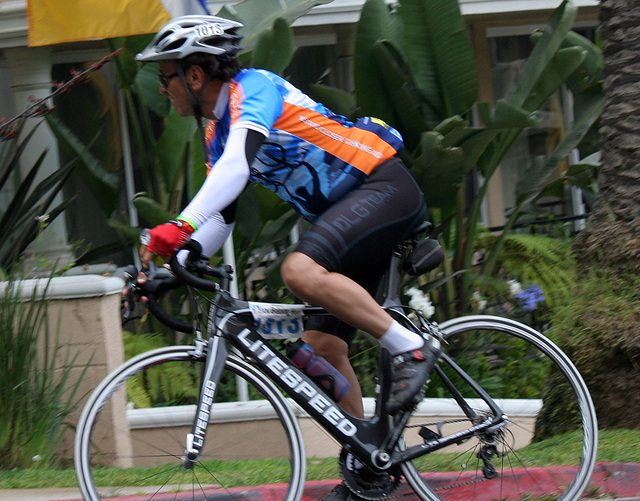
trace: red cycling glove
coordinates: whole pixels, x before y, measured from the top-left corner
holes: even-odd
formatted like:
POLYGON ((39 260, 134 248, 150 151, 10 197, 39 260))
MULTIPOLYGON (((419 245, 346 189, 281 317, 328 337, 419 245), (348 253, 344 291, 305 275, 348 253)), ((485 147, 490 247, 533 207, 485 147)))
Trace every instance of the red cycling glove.
POLYGON ((182 246, 190 235, 196 230, 188 222, 181 220, 174 220, 158 226, 150 230, 148 234, 150 240, 147 249, 155 254, 163 256, 172 256, 178 248, 182 246))

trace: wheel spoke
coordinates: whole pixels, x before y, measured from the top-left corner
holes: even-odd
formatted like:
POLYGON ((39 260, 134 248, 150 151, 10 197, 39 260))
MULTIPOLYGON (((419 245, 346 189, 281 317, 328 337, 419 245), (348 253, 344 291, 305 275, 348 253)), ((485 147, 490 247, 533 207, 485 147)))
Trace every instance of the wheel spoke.
MULTIPOLYGON (((122 494, 136 493, 137 499, 154 499, 169 492, 177 499, 207 496, 216 491, 225 492, 233 497, 233 489, 244 484, 281 482, 283 487, 273 501, 297 501, 302 493, 306 468, 301 433, 285 399, 266 377, 241 360, 230 357, 218 386, 217 401, 233 392, 224 390, 236 385, 238 376, 247 382, 251 396, 262 409, 263 420, 235 422, 231 408, 250 404, 213 403, 206 440, 201 455, 189 470, 183 463, 187 436, 195 419, 197 397, 204 359, 193 359, 191 347, 168 347, 132 359, 108 377, 94 392, 80 418, 76 440, 76 468, 79 484, 86 500, 101 500, 100 492, 113 494, 116 485, 122 494), (283 459, 277 478, 267 473, 252 480, 238 475, 237 461, 253 461, 260 465, 261 458, 277 457, 283 459), (153 406, 137 410, 137 402, 148 402, 153 406), (185 384, 196 386, 186 388, 185 384)), ((258 465, 255 473, 263 473, 258 465)))
MULTIPOLYGON (((465 443, 434 452, 405 465, 403 472, 420 498, 432 501, 462 499, 471 501, 514 500, 552 496, 564 501, 576 500, 587 485, 594 464, 597 445, 597 425, 592 402, 582 378, 565 355, 543 335, 522 324, 497 317, 477 316, 458 319, 444 323, 441 327, 445 337, 444 349, 457 364, 489 393, 508 418, 504 423, 478 433, 465 443), (447 471, 457 463, 462 466, 454 472, 447 471), (555 482, 549 472, 553 471, 558 478, 555 482)), ((442 362, 440 367, 479 416, 492 418, 489 408, 480 397, 451 367, 442 362)), ((445 436, 478 423, 461 424, 457 417, 437 424, 445 436)), ((439 386, 438 377, 433 377, 426 396, 447 394, 447 390, 439 386)), ((408 438, 412 431, 408 429, 406 436, 408 444, 414 439, 408 438)), ((428 399, 422 405, 429 406, 428 399)))

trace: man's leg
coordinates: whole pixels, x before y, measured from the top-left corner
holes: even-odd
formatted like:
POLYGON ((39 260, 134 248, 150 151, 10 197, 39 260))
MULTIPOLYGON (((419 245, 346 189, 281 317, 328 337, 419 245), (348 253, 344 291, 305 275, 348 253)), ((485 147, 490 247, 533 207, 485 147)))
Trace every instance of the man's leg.
MULTIPOLYGON (((383 348, 387 349, 394 358, 394 370, 390 395, 387 408, 391 414, 407 407, 426 381, 439 355, 439 343, 432 339, 427 344, 421 334, 411 331, 392 319, 363 287, 346 276, 336 272, 330 272, 308 256, 299 252, 293 252, 285 260, 281 269, 283 279, 288 288, 299 298, 309 303, 323 308, 340 320, 377 338, 383 348)), ((342 372, 341 367, 350 372, 342 373, 348 378, 353 377, 351 365, 348 361, 338 359, 336 368, 342 372)))
POLYGON ((285 260, 281 268, 282 277, 286 285, 295 296, 313 305, 322 307, 341 320, 354 327, 363 330, 379 340, 389 329, 393 320, 379 305, 366 289, 351 279, 337 272, 331 272, 306 255, 300 252, 292 252, 285 260))

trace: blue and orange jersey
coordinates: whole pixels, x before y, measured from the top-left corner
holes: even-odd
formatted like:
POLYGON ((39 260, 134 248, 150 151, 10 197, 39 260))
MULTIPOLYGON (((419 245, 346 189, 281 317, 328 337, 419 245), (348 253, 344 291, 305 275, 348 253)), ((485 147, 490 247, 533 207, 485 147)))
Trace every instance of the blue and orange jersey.
POLYGON ((352 122, 316 102, 279 76, 265 70, 245 69, 239 73, 229 86, 229 101, 221 120, 210 123, 207 129, 207 142, 209 150, 209 167, 214 166, 223 151, 231 127, 240 126, 261 132, 266 138, 250 168, 250 179, 266 186, 288 203, 305 219, 312 221, 342 196, 362 183, 375 167, 394 156, 402 149, 403 143, 400 134, 382 121, 368 117, 352 122))

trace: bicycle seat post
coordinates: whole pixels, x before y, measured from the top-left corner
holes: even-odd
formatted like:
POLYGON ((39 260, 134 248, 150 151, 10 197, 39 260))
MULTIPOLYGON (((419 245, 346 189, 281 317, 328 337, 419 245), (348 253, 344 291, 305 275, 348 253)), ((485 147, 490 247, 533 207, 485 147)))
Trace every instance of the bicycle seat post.
POLYGON ((381 304, 385 308, 397 307, 401 305, 401 290, 403 273, 402 270, 402 256, 404 249, 404 245, 399 245, 393 253, 390 259, 389 265, 384 277, 383 284, 383 292, 381 304))

